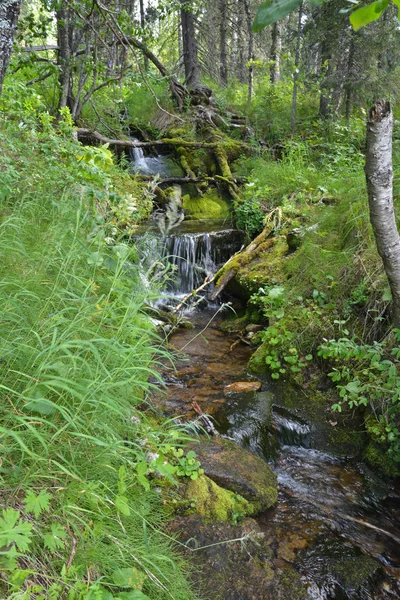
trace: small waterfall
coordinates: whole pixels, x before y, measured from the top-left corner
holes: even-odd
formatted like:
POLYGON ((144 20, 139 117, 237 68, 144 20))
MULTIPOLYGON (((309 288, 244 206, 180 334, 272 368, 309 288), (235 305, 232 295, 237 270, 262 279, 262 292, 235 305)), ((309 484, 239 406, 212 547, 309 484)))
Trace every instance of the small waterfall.
POLYGON ((164 242, 163 255, 174 268, 175 272, 168 285, 168 291, 177 294, 187 294, 201 285, 207 275, 213 275, 241 246, 243 242, 243 232, 235 230, 225 230, 216 232, 200 233, 185 233, 169 235, 164 242))
MULTIPOLYGON (((132 165, 131 170, 135 173, 146 175, 158 175, 162 177, 175 176, 182 176, 183 174, 181 167, 172 157, 159 154, 155 156, 145 156, 142 148, 138 147, 131 147, 129 150, 129 157, 132 165)), ((139 139, 130 137, 131 141, 138 143, 139 139)))

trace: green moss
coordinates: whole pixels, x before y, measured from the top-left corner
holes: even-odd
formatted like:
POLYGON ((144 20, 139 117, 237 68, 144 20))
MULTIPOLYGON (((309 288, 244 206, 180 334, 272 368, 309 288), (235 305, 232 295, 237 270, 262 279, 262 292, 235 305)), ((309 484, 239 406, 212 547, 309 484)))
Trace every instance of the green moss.
POLYGON ((214 189, 210 189, 204 196, 196 198, 192 198, 188 195, 183 196, 183 208, 188 219, 220 219, 228 217, 230 213, 230 208, 228 202, 219 196, 218 192, 214 189))
POLYGON ((254 511, 250 503, 242 497, 219 486, 205 475, 201 475, 197 480, 191 481, 187 484, 184 493, 185 498, 190 501, 192 506, 189 512, 193 512, 211 520, 218 520, 225 521, 242 517, 252 514, 254 511))
POLYGON ((383 448, 379 447, 375 442, 371 441, 368 446, 363 457, 365 461, 373 470, 386 478, 391 478, 396 477, 400 474, 398 465, 390 458, 383 448))

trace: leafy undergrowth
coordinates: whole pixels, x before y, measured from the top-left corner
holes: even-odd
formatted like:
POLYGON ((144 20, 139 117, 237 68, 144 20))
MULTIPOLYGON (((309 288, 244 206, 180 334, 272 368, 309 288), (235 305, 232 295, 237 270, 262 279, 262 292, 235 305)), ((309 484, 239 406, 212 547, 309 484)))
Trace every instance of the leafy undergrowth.
POLYGON ((56 130, 48 114, 41 111, 40 100, 21 91, 19 106, 13 106, 6 93, 1 100, 8 117, 1 116, 0 281, 1 336, 0 341, 1 444, 0 449, 0 596, 12 599, 125 600, 167 599, 188 600, 194 597, 187 581, 187 567, 176 554, 171 540, 160 532, 166 514, 159 489, 152 483, 154 476, 171 482, 182 460, 180 447, 189 434, 172 421, 161 423, 137 409, 146 405, 146 395, 157 378, 157 362, 165 356, 144 307, 152 291, 141 281, 135 248, 123 242, 128 223, 147 212, 149 200, 133 182, 116 167, 107 148, 87 149, 71 139, 67 112, 56 130), (124 207, 125 221, 117 216, 124 207))
MULTIPOLYGON (((265 326, 265 331, 258 336, 263 348, 257 354, 274 379, 292 377, 301 385, 309 386, 311 381, 318 380, 318 373, 325 372, 337 388, 338 398, 332 409, 344 413, 349 421, 357 410, 365 416, 368 430, 375 450, 387 455, 391 474, 395 473, 400 459, 399 441, 400 421, 400 373, 397 361, 398 333, 390 333, 390 291, 375 245, 369 220, 362 150, 362 123, 358 118, 348 124, 332 123, 329 135, 325 136, 326 126, 309 126, 307 140, 295 140, 282 143, 282 157, 272 161, 267 151, 260 150, 259 155, 237 161, 236 174, 247 178, 242 201, 236 204, 237 223, 252 237, 268 225, 277 240, 272 249, 265 254, 265 265, 255 260, 253 274, 250 266, 243 275, 251 295, 248 310, 249 317, 259 319, 265 326)), ((394 140, 394 158, 395 180, 399 170, 398 133, 395 127, 394 140)), ((398 190, 395 184, 395 199, 397 203, 398 190)))

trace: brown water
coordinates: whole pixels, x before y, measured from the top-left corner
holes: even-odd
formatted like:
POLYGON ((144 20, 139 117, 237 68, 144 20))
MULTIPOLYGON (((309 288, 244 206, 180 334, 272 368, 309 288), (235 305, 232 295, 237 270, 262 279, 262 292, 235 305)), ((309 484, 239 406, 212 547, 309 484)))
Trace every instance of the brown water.
POLYGON ((309 598, 316 600, 352 598, 386 600, 400 597, 400 489, 384 484, 361 463, 321 451, 310 434, 313 425, 291 414, 280 405, 279 396, 264 382, 261 393, 226 394, 225 386, 234 382, 251 380, 245 369, 252 349, 221 329, 221 314, 209 310, 192 314, 193 329, 177 331, 170 339, 170 346, 177 351, 176 369, 166 368, 164 374, 167 384, 168 396, 154 399, 171 413, 195 417, 194 403, 213 417, 220 432, 234 439, 269 462, 277 474, 280 490, 276 506, 260 516, 259 521, 274 550, 276 561, 293 565, 303 576, 309 598))

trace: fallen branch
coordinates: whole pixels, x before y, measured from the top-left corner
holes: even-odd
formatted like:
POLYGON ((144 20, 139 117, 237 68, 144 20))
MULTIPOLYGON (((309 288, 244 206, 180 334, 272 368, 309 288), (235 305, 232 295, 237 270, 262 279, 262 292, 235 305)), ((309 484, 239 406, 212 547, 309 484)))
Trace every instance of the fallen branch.
POLYGON ((271 228, 265 228, 244 250, 232 256, 218 272, 214 277, 214 280, 219 283, 210 295, 209 298, 212 302, 217 298, 236 274, 240 267, 248 263, 254 256, 254 254, 262 243, 265 242, 271 233, 271 228))
POLYGON ((191 297, 195 297, 197 294, 214 281, 214 277, 210 275, 207 275, 202 285, 200 285, 197 289, 193 290, 185 296, 182 300, 175 308, 172 312, 172 314, 174 314, 180 310, 183 306, 191 297))

